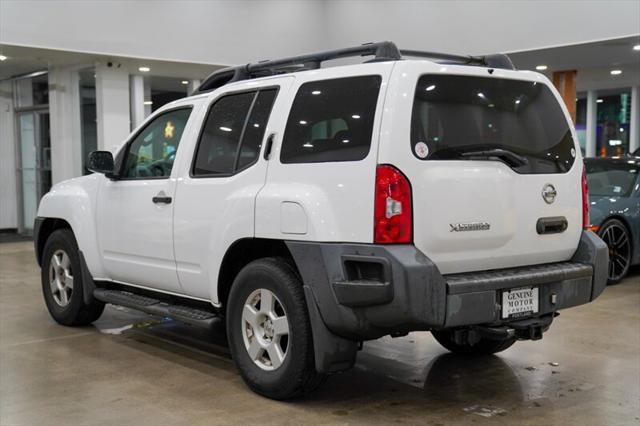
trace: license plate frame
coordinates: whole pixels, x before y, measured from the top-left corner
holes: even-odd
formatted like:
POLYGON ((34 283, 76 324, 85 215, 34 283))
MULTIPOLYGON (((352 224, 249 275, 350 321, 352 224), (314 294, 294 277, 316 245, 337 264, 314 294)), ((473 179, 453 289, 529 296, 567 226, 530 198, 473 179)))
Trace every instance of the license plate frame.
POLYGON ((501 294, 501 299, 502 303, 501 307, 502 315, 502 319, 509 319, 526 317, 539 312, 539 287, 535 286, 525 286, 527 287, 522 287, 503 290, 501 294))

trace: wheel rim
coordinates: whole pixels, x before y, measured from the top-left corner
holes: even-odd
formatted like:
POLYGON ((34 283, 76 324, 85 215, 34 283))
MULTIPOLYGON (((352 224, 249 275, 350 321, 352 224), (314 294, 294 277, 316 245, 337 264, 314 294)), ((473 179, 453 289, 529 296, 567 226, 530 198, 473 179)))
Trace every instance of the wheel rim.
POLYGON ((623 226, 614 223, 606 227, 602 233, 601 237, 607 245, 609 250, 609 280, 617 280, 623 277, 628 269, 631 251, 631 246, 627 231, 623 226))
POLYGON ((53 255, 50 262, 49 275, 50 289, 54 300, 60 307, 66 307, 70 302, 73 289, 74 280, 72 272, 70 258, 64 250, 57 250, 53 255))
POLYGON ((289 344, 289 324, 284 307, 274 293, 266 289, 258 289, 251 293, 243 306, 242 319, 242 334, 246 350, 249 356, 257 366, 264 370, 276 370, 282 365, 286 358, 289 344))

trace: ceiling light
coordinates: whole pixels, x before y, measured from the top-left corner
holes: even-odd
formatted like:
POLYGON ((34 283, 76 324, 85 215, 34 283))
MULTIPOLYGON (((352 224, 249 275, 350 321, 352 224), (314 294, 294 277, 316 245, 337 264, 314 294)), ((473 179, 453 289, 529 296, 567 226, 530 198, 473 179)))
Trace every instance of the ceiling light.
POLYGON ((313 95, 320 95, 322 92, 319 90, 315 90, 310 93, 313 95))
POLYGON ((312 148, 315 146, 311 143, 307 142, 308 143, 303 144, 303 147, 308 148, 312 148))
POLYGON ((426 90, 427 91, 431 91, 435 89, 436 87, 436 85, 431 85, 427 87, 426 90))
POLYGON ((189 83, 189 81, 188 80, 185 80, 181 81, 181 84, 186 85, 190 84, 189 83))
POLYGON ((636 51, 640 51, 640 44, 633 46, 633 50, 636 51))
POLYGON ((254 123, 253 125, 255 128, 259 128, 259 124, 258 123, 254 123))
POLYGON ((603 99, 597 99, 597 101, 595 102, 599 103, 603 103, 603 99))
POLYGON ((4 55, 0 55, 0 61, 5 61, 7 58, 8 57, 4 55))
POLYGON ((478 97, 485 98, 485 95, 483 93, 479 92, 477 95, 478 97))
POLYGON ((219 127, 220 130, 227 132, 231 132, 232 130, 231 128, 223 126, 219 127))
POLYGON ((611 70, 610 73, 612 75, 618 75, 622 74, 622 70, 616 69, 615 70, 611 70))
POLYGON ((353 114, 355 115, 350 116, 354 119, 358 119, 362 117, 359 115, 353 114))
POLYGON ((522 100, 519 99, 515 100, 515 104, 519 104, 521 101, 522 100))
POLYGON ((308 122, 304 120, 300 120, 299 123, 299 124, 304 125, 308 124, 306 123, 308 122))
POLYGON ((153 102, 151 101, 144 101, 144 105, 152 105, 153 102))
POLYGON ((548 66, 546 65, 538 65, 534 68, 536 68, 536 70, 543 71, 548 69, 548 66))
POLYGON ((137 69, 141 72, 149 72, 150 70, 150 68, 145 66, 141 67, 140 67, 137 69))

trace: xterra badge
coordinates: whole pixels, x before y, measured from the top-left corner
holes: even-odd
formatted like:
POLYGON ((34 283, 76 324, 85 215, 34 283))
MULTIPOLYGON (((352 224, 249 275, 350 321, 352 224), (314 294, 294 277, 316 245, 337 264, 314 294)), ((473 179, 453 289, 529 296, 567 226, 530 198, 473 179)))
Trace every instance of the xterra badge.
POLYGON ((473 222, 471 223, 464 223, 450 224, 450 232, 476 231, 485 231, 490 229, 490 223, 484 222, 473 222))

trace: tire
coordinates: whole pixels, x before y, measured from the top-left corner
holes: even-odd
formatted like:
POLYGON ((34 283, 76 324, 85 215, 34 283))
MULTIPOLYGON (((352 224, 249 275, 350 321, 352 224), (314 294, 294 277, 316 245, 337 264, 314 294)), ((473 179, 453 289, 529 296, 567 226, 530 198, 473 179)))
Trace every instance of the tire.
POLYGON ((320 385, 324 380, 325 376, 316 372, 315 367, 311 326, 305 300, 302 284, 294 268, 285 258, 265 258, 251 262, 242 269, 234 281, 228 300, 226 329, 232 357, 244 381, 254 392, 272 399, 283 400, 309 393, 320 385), (285 321, 288 335, 283 334, 285 321), (273 300, 272 305, 262 301, 273 300))
POLYGON ((442 330, 440 331, 432 331, 432 334, 437 341, 445 348, 451 352, 459 354, 478 356, 489 355, 503 351, 512 346, 517 340, 515 337, 502 340, 486 339, 488 338, 481 337, 479 341, 473 345, 467 344, 457 344, 453 338, 453 330, 442 330))
POLYGON ((624 223, 617 219, 610 219, 602 225, 598 234, 608 246, 609 250, 609 255, 608 284, 615 284, 621 281, 627 274, 630 267, 632 255, 632 248, 630 234, 624 223))
POLYGON ((42 289, 45 302, 49 312, 53 319, 61 325, 70 326, 81 326, 90 324, 99 318, 103 311, 105 304, 91 297, 91 303, 85 304, 83 294, 84 290, 81 263, 76 241, 71 229, 60 229, 53 232, 46 241, 43 252, 41 272, 42 289))

